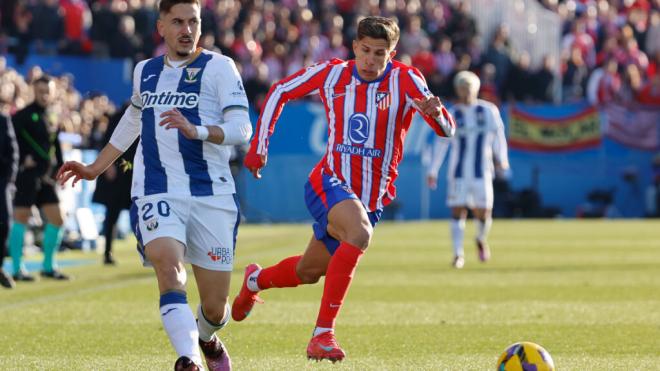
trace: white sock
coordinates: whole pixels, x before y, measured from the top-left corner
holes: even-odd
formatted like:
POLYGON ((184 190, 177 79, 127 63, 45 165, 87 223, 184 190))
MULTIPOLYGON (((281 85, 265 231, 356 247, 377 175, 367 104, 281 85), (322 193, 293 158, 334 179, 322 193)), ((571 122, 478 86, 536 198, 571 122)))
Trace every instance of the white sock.
POLYGON ((229 322, 231 310, 228 302, 225 307, 225 315, 221 322, 217 324, 212 322, 207 319, 203 312, 201 304, 197 307, 197 324, 199 333, 199 337, 203 342, 208 342, 212 339, 215 332, 221 329, 229 322))
POLYGON ((247 287, 250 291, 257 292, 261 291, 259 287, 258 286, 257 279, 261 271, 260 269, 255 271, 248 276, 247 285, 247 287))
POLYGON ((160 296, 160 313, 163 326, 178 356, 187 356, 198 365, 202 365, 202 361, 200 351, 198 345, 198 331, 196 322, 193 314, 187 302, 186 293, 171 291, 160 296))
POLYGON ((452 219, 450 223, 451 227, 452 244, 453 248, 454 256, 464 256, 463 243, 466 224, 466 220, 461 218, 462 219, 452 219))
POLYGON ((333 328, 315 327, 313 334, 313 336, 316 336, 323 333, 333 331, 333 328))
POLYGON ((492 217, 488 218, 484 221, 478 220, 480 219, 475 219, 476 223, 476 238, 478 241, 485 242, 491 228, 492 222, 492 217))

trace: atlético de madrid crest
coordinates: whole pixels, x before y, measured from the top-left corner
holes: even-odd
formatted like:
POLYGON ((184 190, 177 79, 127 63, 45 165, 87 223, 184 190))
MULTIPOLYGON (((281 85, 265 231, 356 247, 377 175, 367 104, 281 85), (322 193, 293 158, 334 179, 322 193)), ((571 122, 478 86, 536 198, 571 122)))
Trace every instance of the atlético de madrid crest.
POLYGON ((201 68, 187 68, 185 70, 186 76, 187 77, 183 80, 188 83, 193 83, 197 81, 197 76, 201 68))
POLYGON ((378 108, 378 109, 383 110, 387 109, 390 106, 391 102, 391 96, 389 92, 377 92, 376 95, 376 101, 378 108))

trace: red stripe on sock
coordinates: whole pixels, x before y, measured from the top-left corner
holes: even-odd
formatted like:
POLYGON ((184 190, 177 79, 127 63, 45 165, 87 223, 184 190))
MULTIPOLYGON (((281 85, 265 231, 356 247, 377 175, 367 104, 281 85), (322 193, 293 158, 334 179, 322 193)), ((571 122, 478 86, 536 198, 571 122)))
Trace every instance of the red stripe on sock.
POLYGON ((331 259, 327 269, 323 295, 316 325, 317 327, 334 328, 336 318, 350 286, 354 273, 363 251, 357 247, 342 241, 331 259))
POLYGON ((262 269, 257 279, 257 284, 261 290, 267 289, 275 287, 279 288, 286 287, 295 287, 301 284, 301 281, 296 272, 296 268, 298 261, 303 257, 300 255, 286 258, 275 265, 262 269))

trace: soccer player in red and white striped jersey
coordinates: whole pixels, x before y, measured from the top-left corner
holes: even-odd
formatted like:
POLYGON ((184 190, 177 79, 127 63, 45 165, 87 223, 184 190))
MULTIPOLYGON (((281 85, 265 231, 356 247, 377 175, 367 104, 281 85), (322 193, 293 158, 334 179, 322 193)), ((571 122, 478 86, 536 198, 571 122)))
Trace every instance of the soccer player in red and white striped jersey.
POLYGON ((326 154, 311 172, 306 187, 305 201, 316 222, 313 227, 314 234, 304 254, 287 258, 274 266, 263 269, 256 264, 248 265, 243 286, 233 305, 232 316, 237 321, 244 320, 258 299, 258 291, 275 287, 290 287, 317 282, 321 276, 326 275, 323 296, 314 334, 307 350, 308 358, 342 360, 346 355, 333 338, 335 321, 360 258, 369 245, 373 230, 383 208, 396 197, 394 182, 398 175, 397 168, 403 153, 403 143, 413 115, 417 110, 438 136, 451 137, 455 130, 454 121, 439 99, 431 94, 421 73, 415 68, 393 60, 396 53, 394 49, 399 37, 399 30, 394 20, 371 16, 359 21, 357 37, 353 42, 354 59, 347 61, 335 59, 310 66, 274 84, 268 94, 245 163, 256 178, 261 178, 260 170, 266 165, 269 140, 285 102, 317 93, 325 107, 328 124, 328 141, 326 154))

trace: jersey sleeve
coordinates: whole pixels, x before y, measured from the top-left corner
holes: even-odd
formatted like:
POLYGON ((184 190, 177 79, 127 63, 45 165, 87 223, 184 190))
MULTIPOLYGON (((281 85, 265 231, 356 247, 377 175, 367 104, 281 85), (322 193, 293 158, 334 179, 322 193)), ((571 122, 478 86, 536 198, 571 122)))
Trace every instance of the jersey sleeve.
POLYGON ((445 137, 435 136, 433 140, 432 148, 431 153, 431 161, 428 168, 427 172, 427 176, 431 176, 437 179, 437 176, 445 157, 451 143, 451 140, 445 137))
MULTIPOLYGON (((428 87, 423 75, 415 68, 411 68, 406 71, 407 76, 403 78, 407 79, 406 99, 408 104, 409 104, 417 109, 414 99, 422 99, 433 96, 428 87)), ((427 123, 434 131, 438 135, 444 137, 449 137, 453 136, 456 126, 452 117, 444 105, 441 108, 441 115, 437 118, 428 116, 418 111, 427 123)))
POLYGON ((224 56, 219 58, 218 69, 215 78, 216 92, 218 96, 221 110, 225 113, 230 110, 236 109, 248 111, 248 100, 241 77, 233 60, 224 56))
POLYGON ((257 154, 263 155, 267 154, 270 136, 273 134, 275 125, 280 115, 285 104, 290 100, 297 99, 316 92, 322 87, 331 65, 331 61, 327 61, 303 69, 275 83, 270 89, 265 100, 262 112, 258 120, 250 150, 257 154))
POLYGON ((139 88, 141 72, 145 63, 144 61, 135 66, 133 77, 133 89, 131 99, 131 103, 126 109, 115 129, 109 141, 113 146, 123 152, 127 150, 139 135, 141 131, 141 117, 142 101, 139 88))
POLYGON ((503 169, 509 169, 508 151, 505 133, 504 125, 498 108, 493 104, 490 111, 493 117, 492 118, 495 128, 495 137, 493 143, 493 155, 496 160, 503 169))
POLYGON ((228 145, 241 145, 247 143, 252 133, 252 128, 248 113, 249 109, 249 104, 242 80, 234 61, 226 56, 219 57, 216 65, 218 69, 215 78, 216 93, 220 102, 220 106, 223 116, 223 120, 220 126, 224 133, 224 140, 221 144, 228 145))

